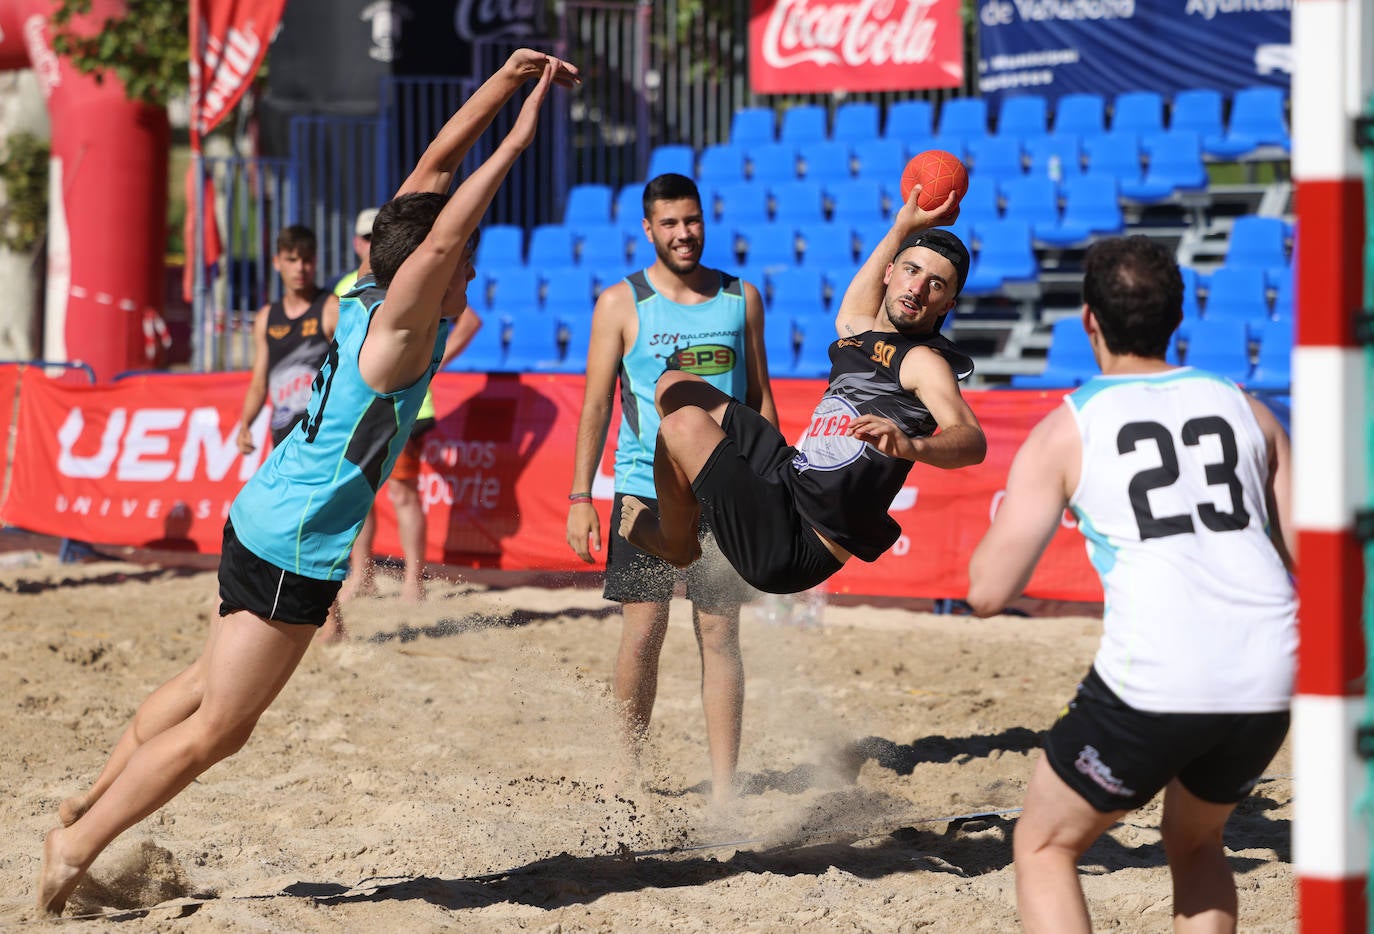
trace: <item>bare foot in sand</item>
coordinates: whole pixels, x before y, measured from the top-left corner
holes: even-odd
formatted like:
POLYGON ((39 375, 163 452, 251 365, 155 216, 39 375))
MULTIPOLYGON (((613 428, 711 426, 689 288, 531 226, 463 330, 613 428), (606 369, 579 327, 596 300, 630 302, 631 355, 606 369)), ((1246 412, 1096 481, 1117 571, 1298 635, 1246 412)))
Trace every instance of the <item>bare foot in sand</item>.
POLYGON ((325 622, 316 633, 315 640, 324 643, 336 643, 346 641, 348 637, 348 633, 336 608, 328 614, 325 622))
POLYGON ((625 495, 622 500, 621 513, 619 519, 619 531, 622 537, 643 551, 659 556, 675 567, 684 568, 696 561, 701 555, 700 542, 693 534, 683 548, 665 541, 658 517, 649 507, 635 496, 625 495))
POLYGON ((37 884, 36 906, 41 915, 55 917, 60 915, 68 899, 77 886, 85 872, 86 867, 69 863, 58 854, 61 849, 61 836, 66 832, 62 829, 54 829, 48 833, 45 839, 41 866, 37 884))
POLYGON ((346 580, 338 595, 339 601, 346 601, 361 597, 376 596, 378 592, 373 575, 369 574, 362 578, 351 576, 346 580))
POLYGON ((425 590, 423 582, 407 580, 402 582, 399 598, 402 603, 410 605, 416 605, 422 603, 425 599, 425 590))
POLYGON ((73 795, 62 801, 58 808, 58 816, 63 827, 69 827, 79 819, 89 808, 91 804, 85 795, 73 795))

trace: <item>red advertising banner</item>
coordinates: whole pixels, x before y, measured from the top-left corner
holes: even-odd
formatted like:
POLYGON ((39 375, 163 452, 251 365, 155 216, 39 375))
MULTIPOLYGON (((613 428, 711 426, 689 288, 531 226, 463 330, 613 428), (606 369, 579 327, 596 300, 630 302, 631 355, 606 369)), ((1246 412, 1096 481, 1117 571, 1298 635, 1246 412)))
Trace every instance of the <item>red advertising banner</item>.
POLYGON ((796 93, 918 90, 962 86, 964 74, 964 39, 960 0, 752 0, 749 34, 749 75, 753 93, 796 93))
MULTIPOLYGON (((18 377, 19 407, 8 498, 0 506, 0 522, 82 541, 216 552, 231 499, 260 463, 268 440, 266 414, 253 425, 259 451, 244 457, 234 444, 247 373, 138 377, 95 388, 58 383, 31 369, 18 377)), ((427 560, 465 566, 554 571, 601 570, 604 547, 594 568, 580 562, 565 542, 568 491, 583 384, 579 376, 440 374, 434 382, 437 426, 424 436, 419 491, 427 516, 427 560)), ((917 464, 892 509, 904 532, 894 548, 872 565, 853 559, 829 584, 834 592, 934 598, 960 596, 967 591, 966 562, 996 508, 1010 461, 1026 433, 1061 398, 1057 392, 974 391, 967 394, 989 437, 989 456, 983 465, 949 472, 917 464)), ((1102 592, 1069 516, 1027 590, 1033 597, 1100 602, 1102 592)), ((797 440, 825 384, 810 380, 775 380, 773 386, 785 434, 797 440)), ((386 495, 377 498, 377 554, 400 556, 393 515, 386 495)), ((609 444, 592 490, 606 533, 613 482, 609 444)), ((0 411, 12 407, 16 368, 0 368, 0 411)))
POLYGON ((190 10, 190 86, 192 137, 196 144, 229 113, 247 89, 264 57, 285 5, 285 0, 192 0, 190 10))
MULTIPOLYGON (((18 381, 22 368, 17 366, 0 366, 0 443, 2 451, 9 452, 18 381)), ((3 514, 4 504, 8 498, 11 484, 12 462, 6 454, 3 460, 4 469, 0 476, 0 515, 3 514)))

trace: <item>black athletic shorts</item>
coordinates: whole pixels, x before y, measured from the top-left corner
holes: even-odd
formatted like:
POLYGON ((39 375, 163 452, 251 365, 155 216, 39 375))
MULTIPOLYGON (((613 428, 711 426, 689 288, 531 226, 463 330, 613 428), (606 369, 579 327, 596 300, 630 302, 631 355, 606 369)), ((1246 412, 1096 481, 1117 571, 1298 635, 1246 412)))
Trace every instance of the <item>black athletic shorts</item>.
POLYGON ((298 575, 270 564, 248 550, 238 539, 230 522, 226 520, 219 569, 220 617, 244 609, 263 619, 295 624, 322 626, 342 586, 342 581, 319 580, 298 575))
MULTIPOLYGON (((701 535, 702 557, 685 570, 677 569, 659 557, 642 551, 622 537, 619 532, 619 519, 623 494, 616 493, 613 502, 607 548, 607 562, 603 594, 606 599, 622 603, 650 602, 661 603, 671 599, 676 581, 685 576, 687 598, 702 612, 721 614, 737 611, 742 604, 755 598, 756 592, 746 584, 721 553, 710 533, 701 535)), ((637 497, 656 512, 657 499, 637 497)))
POLYGON ((808 590, 832 576, 843 564, 826 547, 814 530, 797 512, 791 492, 782 479, 796 452, 767 420, 750 408, 732 401, 727 407, 721 424, 726 436, 714 449, 692 485, 701 507, 704 521, 712 530, 723 553, 751 586, 768 593, 787 594, 808 590))
POLYGON ((1234 804, 1248 795, 1280 747, 1289 729, 1288 711, 1241 714, 1152 713, 1134 709, 1121 700, 1092 669, 1079 686, 1077 694, 1045 737, 1045 755, 1053 770, 1096 810, 1106 813, 1137 808, 1147 803, 1175 777, 1196 797, 1213 804, 1234 804))

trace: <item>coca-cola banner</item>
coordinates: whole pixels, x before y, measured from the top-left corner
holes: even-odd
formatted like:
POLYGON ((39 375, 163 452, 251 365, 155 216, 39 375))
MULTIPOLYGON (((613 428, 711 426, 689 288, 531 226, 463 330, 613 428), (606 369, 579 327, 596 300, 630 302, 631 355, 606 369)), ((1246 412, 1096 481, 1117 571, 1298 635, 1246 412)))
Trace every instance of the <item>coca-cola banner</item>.
MULTIPOLYGON (((235 444, 247 373, 136 377, 98 388, 64 385, 30 369, 20 377, 17 434, 8 496, 0 507, 0 520, 11 526, 91 542, 216 552, 229 506, 244 481, 257 469, 268 442, 266 413, 252 426, 258 450, 243 457, 235 444)), ((583 387, 581 376, 442 374, 433 382, 438 424, 424 436, 419 490, 427 518, 427 559, 452 565, 569 572, 589 570, 565 544, 567 501, 583 387)), ((952 472, 917 464, 891 510, 904 530, 895 547, 872 565, 854 559, 829 582, 835 592, 932 598, 961 596, 967 589, 967 558, 991 521, 1012 456, 1030 428, 1060 400, 1058 393, 975 391, 967 394, 989 437, 989 454, 985 464, 952 472)), ((1102 592, 1068 516, 1027 591, 1035 597, 1098 601, 1102 592)), ((825 384, 810 380, 775 380, 774 389, 784 433, 799 440, 825 384)), ((610 447, 603 454, 592 493, 606 534, 613 487, 610 447)), ((377 497, 377 553, 400 555, 388 496, 377 497)), ((14 407, 15 368, 0 366, 0 413, 14 407)))
POLYGON ((1146 89, 1168 95, 1190 88, 1211 88, 1225 92, 1265 84, 1288 87, 1292 68, 1291 33, 1291 0, 1266 0, 1242 3, 1225 0, 1099 0, 1072 3, 1055 0, 980 0, 978 7, 980 45, 979 84, 982 95, 994 104, 1005 95, 1032 93, 1052 99, 1071 93, 1115 94, 1146 89))
POLYGON ((962 86, 964 76, 964 47, 960 0, 775 0, 752 0, 749 34, 749 69, 751 88, 755 93, 799 93, 915 90, 962 86))

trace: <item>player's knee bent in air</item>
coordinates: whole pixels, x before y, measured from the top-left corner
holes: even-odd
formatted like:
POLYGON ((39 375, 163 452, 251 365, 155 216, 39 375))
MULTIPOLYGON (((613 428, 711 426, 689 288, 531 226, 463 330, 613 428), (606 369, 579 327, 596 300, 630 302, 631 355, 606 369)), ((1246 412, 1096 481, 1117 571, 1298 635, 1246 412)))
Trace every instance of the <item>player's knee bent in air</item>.
POLYGON ((694 374, 679 370, 668 370, 660 377, 656 386, 655 395, 656 406, 662 416, 675 411, 686 405, 701 404, 694 391, 697 387, 710 386, 703 380, 694 374))
POLYGON ((669 451, 676 452, 693 445, 703 429, 715 426, 715 422, 705 410, 689 406, 663 414, 660 426, 660 434, 669 451))

